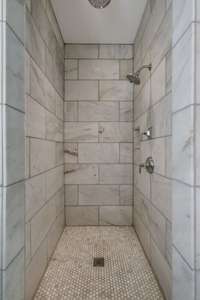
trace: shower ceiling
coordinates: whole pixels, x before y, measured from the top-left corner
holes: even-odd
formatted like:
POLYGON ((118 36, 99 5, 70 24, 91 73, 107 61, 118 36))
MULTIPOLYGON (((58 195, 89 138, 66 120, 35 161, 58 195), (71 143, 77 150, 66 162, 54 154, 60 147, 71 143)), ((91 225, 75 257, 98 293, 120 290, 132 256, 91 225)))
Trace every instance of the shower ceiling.
POLYGON ((95 9, 88 0, 51 0, 55 11, 56 16, 62 32, 65 43, 115 43, 128 44, 133 42, 142 17, 147 0, 117 0, 111 1, 109 5, 103 9, 95 9))

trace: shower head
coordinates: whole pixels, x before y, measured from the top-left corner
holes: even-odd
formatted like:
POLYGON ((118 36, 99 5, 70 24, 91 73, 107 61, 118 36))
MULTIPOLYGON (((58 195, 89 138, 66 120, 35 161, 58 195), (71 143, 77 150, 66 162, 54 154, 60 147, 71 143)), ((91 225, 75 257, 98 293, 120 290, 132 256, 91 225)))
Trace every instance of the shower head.
POLYGON ((134 85, 139 85, 141 82, 140 76, 140 72, 144 69, 148 69, 150 72, 152 68, 152 64, 148 64, 150 65, 145 65, 140 68, 136 73, 130 74, 127 75, 127 78, 130 82, 136 84, 134 85))
POLYGON ((92 6, 95 6, 93 7, 101 9, 106 7, 111 1, 112 0, 88 0, 92 6))

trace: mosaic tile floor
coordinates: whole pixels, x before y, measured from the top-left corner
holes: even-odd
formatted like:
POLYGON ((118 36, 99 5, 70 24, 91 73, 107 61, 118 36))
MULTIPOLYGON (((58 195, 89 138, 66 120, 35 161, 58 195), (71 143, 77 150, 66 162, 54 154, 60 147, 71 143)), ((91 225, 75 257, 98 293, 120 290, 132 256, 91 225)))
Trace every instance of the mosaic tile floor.
POLYGON ((129 227, 67 227, 64 232, 38 290, 34 300, 106 300, 111 299, 122 300, 164 300, 150 267, 144 255, 133 228, 129 227), (105 257, 105 267, 93 267, 93 257, 105 257))

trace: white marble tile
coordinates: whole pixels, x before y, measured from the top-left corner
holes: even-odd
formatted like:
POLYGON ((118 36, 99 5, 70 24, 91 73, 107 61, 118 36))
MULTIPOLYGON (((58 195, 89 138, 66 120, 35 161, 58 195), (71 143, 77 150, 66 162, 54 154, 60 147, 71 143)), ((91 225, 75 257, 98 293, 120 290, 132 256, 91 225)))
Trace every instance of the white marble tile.
POLYGON ((171 195, 172 189, 172 181, 164 177, 160 176, 156 174, 153 174, 151 177, 151 200, 153 203, 162 213, 168 220, 172 220, 172 199, 171 195))
POLYGON ((25 195, 26 203, 26 220, 30 220, 34 215, 44 204, 46 200, 46 196, 45 179, 45 174, 40 174, 42 175, 32 177, 26 181, 25 195))
POLYGON ((94 102, 89 101, 87 102, 80 102, 79 105, 79 121, 102 121, 100 122, 107 121, 118 121, 119 119, 119 107, 118 103, 114 102, 100 102, 102 101, 94 102))
POLYGON ((18 183, 10 187, 4 188, 3 193, 3 242, 3 249, 2 258, 3 268, 5 269, 24 246, 24 210, 25 206, 24 191, 24 182, 18 183))
POLYGON ((137 213, 134 210, 134 226, 139 238, 141 244, 145 252, 146 256, 150 259, 150 234, 146 227, 144 225, 141 221, 141 220, 137 213))
POLYGON ((119 79, 119 62, 116 60, 79 60, 79 78, 82 79, 88 80, 88 79, 92 80, 99 79, 97 80, 104 79, 119 79))
POLYGON ((133 205, 133 189, 132 185, 120 185, 120 193, 119 198, 120 196, 119 202, 120 200, 120 205, 129 206, 133 205))
POLYGON ((136 119, 146 112, 150 107, 150 100, 151 92, 150 88, 151 88, 150 84, 151 84, 150 80, 147 80, 147 81, 144 85, 139 93, 140 94, 135 95, 134 108, 134 119, 136 119))
POLYGON ((105 45, 101 44, 103 45, 100 45, 100 58, 113 59, 129 59, 133 58, 133 46, 131 45, 113 45, 109 44, 105 45))
POLYGON ((55 143, 53 142, 43 140, 31 139, 30 142, 30 148, 31 152, 30 159, 30 166, 31 176, 35 175, 52 168, 55 166, 56 155, 55 151, 56 151, 55 147, 55 143))
POLYGON ((193 144, 194 135, 193 130, 193 108, 189 107, 173 115, 173 126, 172 149, 173 153, 172 160, 172 176, 177 179, 192 185, 194 181, 193 162, 194 159, 193 152, 194 145, 193 144), (184 121, 187 120, 187 122, 184 121))
POLYGON ((46 173, 46 200, 48 200, 59 190, 63 187, 64 181, 64 170, 63 166, 60 166, 51 170, 46 173))
POLYGON ((64 105, 64 120, 68 122, 71 122, 78 121, 78 103, 76 102, 65 102, 64 105))
POLYGON ((166 76, 166 62, 164 58, 152 75, 151 82, 152 101, 152 104, 154 104, 160 100, 165 96, 166 76))
POLYGON ((25 116, 26 120, 26 135, 31 137, 44 138, 45 138, 45 132, 46 134, 45 125, 45 109, 39 104, 37 102, 27 95, 26 100, 26 112, 25 116))
POLYGON ((157 139, 153 139, 151 142, 151 149, 152 153, 151 154, 154 161, 155 167, 154 172, 160 174, 164 176, 166 171, 166 149, 165 138, 161 138, 157 139))
POLYGON ((47 266, 47 242, 45 239, 41 244, 39 249, 38 250, 32 258, 32 259, 26 270, 25 292, 25 299, 30 300, 32 300, 33 297, 40 281, 42 277, 47 266))
POLYGON ((191 267, 194 267, 194 240, 195 236, 194 229, 195 224, 194 213, 194 209, 195 205, 194 200, 194 193, 193 188, 177 182, 174 182, 173 185, 172 195, 173 203, 173 242, 176 247, 191 267))
POLYGON ((65 100, 68 101, 79 101, 83 100, 96 101, 98 100, 98 82, 96 81, 86 81, 88 80, 83 81, 79 81, 73 80, 75 81, 65 81, 65 100))
POLYGON ((75 59, 80 58, 98 58, 98 45, 90 44, 92 45, 86 44, 66 44, 65 47, 65 58, 71 58, 75 59))
POLYGON ((195 1, 185 0, 177 0, 173 1, 173 44, 175 44, 180 38, 191 23, 191 22, 195 20, 195 1))
POLYGON ((195 108, 196 120, 196 134, 195 132, 196 138, 196 155, 195 159, 196 159, 195 165, 196 177, 196 185, 200 186, 200 155, 200 106, 196 106, 195 108))
POLYGON ((118 163, 119 161, 119 145, 116 143, 83 143, 78 145, 78 159, 79 163, 118 163))
POLYGON ((78 60, 72 59, 69 59, 65 60, 65 79, 70 80, 70 79, 73 80, 77 80, 78 78, 78 60))
MULTIPOLYGON (((10 28, 6 26, 6 75, 5 73, 6 78, 6 99, 3 100, 10 105, 24 112, 25 105, 24 96, 24 90, 25 86, 24 81, 24 50, 23 46, 16 37, 10 28)), ((14 13, 13 20, 15 19, 15 14, 14 13)), ((18 4, 20 7, 21 5, 19 2, 18 4)), ((11 2, 17 2, 15 1, 8 1, 11 2)), ((17 14, 17 11, 14 12, 17 14)))
POLYGON ((159 282, 164 292, 166 298, 168 299, 172 299, 172 272, 167 262, 160 252, 155 243, 151 239, 151 260, 150 258, 151 265, 155 273, 157 278, 159 278, 159 282))
POLYGON ((173 239, 172 232, 172 223, 171 223, 167 221, 166 226, 166 234, 165 238, 166 240, 166 244, 165 255, 168 263, 171 268, 172 268, 172 244, 173 240, 171 239, 173 239))
POLYGON ((166 219, 162 216, 160 212, 152 206, 151 206, 149 211, 150 223, 150 229, 151 235, 158 248, 162 254, 163 255, 165 254, 165 250, 166 242, 165 238, 166 232, 166 219))
POLYGON ((64 143, 64 159, 65 163, 77 163, 78 161, 78 144, 74 143, 64 143))
POLYGON ((98 142, 98 124, 96 123, 78 122, 80 123, 72 122, 68 122, 63 126, 65 126, 64 131, 64 140, 67 142, 92 142, 98 142))
POLYGON ((31 59, 27 51, 25 53, 25 83, 24 81, 25 87, 25 92, 28 94, 30 94, 30 63, 31 59))
POLYGON ((64 146, 63 142, 57 142, 56 145, 56 166, 58 166, 64 163, 64 146))
POLYGON ((135 187, 134 190, 134 210, 135 210, 137 214, 140 219, 140 220, 148 230, 150 234, 150 214, 151 204, 149 200, 144 197, 144 196, 139 189, 135 187))
POLYGON ((118 205, 119 203, 119 186, 117 185, 80 185, 79 188, 79 205, 91 205, 95 206, 102 205, 100 206, 107 205, 118 205))
POLYGON ((68 206, 76 206, 78 203, 78 185, 65 185, 65 205, 68 206))
POLYGON ((199 237, 200 231, 200 220, 199 216, 200 212, 200 188, 197 188, 195 192, 196 194, 196 201, 195 205, 196 210, 195 219, 196 217, 195 226, 195 234, 196 234, 194 238, 195 238, 195 249, 196 247, 195 254, 195 261, 196 267, 199 271, 200 267, 200 241, 199 237))
POLYGON ((30 223, 26 223, 25 228, 25 262, 26 266, 30 263, 31 257, 31 230, 30 223))
POLYGON ((46 79, 44 75, 37 65, 35 64, 33 60, 31 60, 30 71, 30 94, 32 97, 34 99, 39 102, 39 103, 45 107, 46 107, 46 101, 47 103, 46 96, 46 79))
POLYGON ((6 2, 6 20, 9 25, 21 41, 24 42, 24 15, 25 13, 24 0, 11 0, 6 2))
POLYGON ((194 26, 190 26, 181 39, 177 44, 173 50, 172 54, 173 66, 173 96, 172 111, 176 111, 190 104, 194 103, 194 82, 195 78, 194 71, 194 26))
POLYGON ((100 209, 100 225, 131 225, 132 223, 132 206, 117 206, 101 206, 100 209))
POLYGON ((134 179, 135 185, 144 196, 148 199, 150 199, 150 177, 148 173, 146 171, 142 170, 140 174, 139 171, 139 166, 135 166, 134 169, 134 179))
POLYGON ((66 164, 65 167, 65 184, 89 184, 98 184, 98 166, 93 164, 66 164))
POLYGON ((24 114, 9 107, 4 107, 4 111, 6 120, 6 128, 4 129, 5 147, 5 151, 3 159, 4 159, 4 172, 4 184, 7 185, 21 180, 25 178, 25 140, 24 135, 25 137, 24 126, 24 114))
POLYGON ((133 161, 133 144, 131 143, 121 143, 120 146, 120 162, 123 163, 132 163, 133 161))
POLYGON ((8 267, 7 269, 2 272, 2 295, 1 293, 2 298, 6 300, 11 299, 23 299, 24 297, 24 250, 22 250, 19 254, 12 262, 8 267))
POLYGON ((131 101, 133 98, 133 85, 131 84, 127 81, 119 81, 121 80, 115 81, 111 81, 107 80, 109 81, 100 81, 100 100, 111 101, 131 101))
POLYGON ((183 300, 187 300, 189 299, 194 300, 195 298, 195 278, 194 271, 192 271, 182 258, 178 252, 173 247, 173 265, 174 269, 173 274, 173 292, 172 296, 174 300, 183 299, 183 300))
POLYGON ((96 207, 90 207, 86 206, 88 207, 66 207, 66 224, 68 225, 75 226, 94 225, 98 225, 98 208, 96 207))
POLYGON ((133 102, 129 101, 125 102, 120 102, 120 121, 128 122, 132 122, 133 120, 133 102))
POLYGON ((58 142, 62 142, 63 140, 63 122, 60 120, 53 114, 47 111, 45 113, 45 120, 46 134, 46 138, 50 140, 53 140, 58 142))
POLYGON ((124 185, 128 184, 132 184, 132 165, 130 164, 112 164, 110 165, 100 165, 100 184, 120 184, 124 185))
MULTIPOLYGON (((195 83, 195 90, 196 102, 199 103, 200 103, 200 90, 199 86, 200 76, 200 24, 198 23, 196 23, 195 26, 195 46, 196 44, 195 53, 195 63, 196 67, 195 70, 196 74, 195 83)), ((199 1, 196 1, 199 8, 198 7, 199 13, 199 18, 200 16, 200 6, 198 2, 199 1)))
POLYGON ((124 142, 132 142, 133 134, 133 124, 128 122, 110 122, 108 123, 101 123, 99 124, 100 130, 99 128, 100 134, 100 141, 103 142, 119 142, 117 143, 124 142))

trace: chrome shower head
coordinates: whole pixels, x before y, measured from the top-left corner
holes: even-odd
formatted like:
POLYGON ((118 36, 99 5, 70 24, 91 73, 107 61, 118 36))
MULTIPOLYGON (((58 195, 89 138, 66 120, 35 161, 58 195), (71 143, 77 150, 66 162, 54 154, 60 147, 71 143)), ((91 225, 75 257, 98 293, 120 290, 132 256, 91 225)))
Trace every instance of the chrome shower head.
POLYGON ((130 82, 136 84, 134 85, 139 85, 141 82, 140 76, 140 72, 144 69, 148 69, 150 72, 152 68, 152 64, 148 64, 150 65, 145 65, 140 68, 136 73, 130 74, 127 75, 127 78, 130 82))
POLYGON ((93 7, 100 9, 104 8, 112 1, 110 0, 88 0, 93 7))

